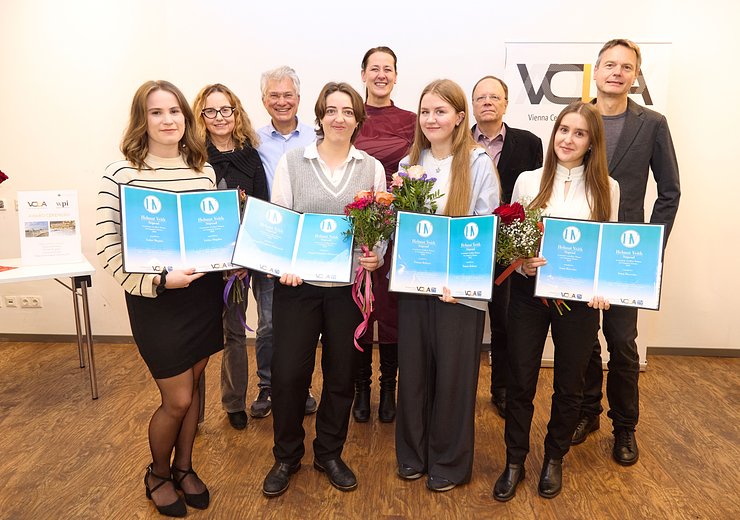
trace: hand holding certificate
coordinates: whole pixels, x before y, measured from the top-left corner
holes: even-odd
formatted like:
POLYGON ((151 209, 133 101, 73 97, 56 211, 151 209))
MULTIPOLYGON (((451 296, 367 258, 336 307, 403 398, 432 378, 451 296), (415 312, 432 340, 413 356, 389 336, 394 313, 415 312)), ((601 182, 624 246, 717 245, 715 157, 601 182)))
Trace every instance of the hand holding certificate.
POLYGON ((561 219, 545 217, 541 254, 548 261, 537 272, 535 296, 569 300, 590 301, 592 307, 605 309, 607 304, 652 309, 659 309, 664 233, 664 225, 638 224, 610 222, 606 223, 561 219))

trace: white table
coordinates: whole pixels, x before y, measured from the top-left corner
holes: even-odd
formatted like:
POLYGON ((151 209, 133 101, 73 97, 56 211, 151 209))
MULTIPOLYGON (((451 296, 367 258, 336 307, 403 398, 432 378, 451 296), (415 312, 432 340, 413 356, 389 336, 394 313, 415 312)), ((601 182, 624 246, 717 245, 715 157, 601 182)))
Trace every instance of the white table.
POLYGON ((0 259, 0 266, 15 267, 18 268, 0 272, 0 283, 11 283, 40 280, 54 279, 73 293, 73 303, 80 364, 80 368, 85 368, 85 362, 83 348, 83 333, 80 321, 84 320, 85 334, 92 399, 98 399, 98 393, 89 308, 88 289, 91 285, 91 275, 95 273, 95 268, 85 259, 79 262, 42 265, 23 265, 20 257, 11 259, 0 259), (60 281, 59 278, 68 278, 73 282, 71 287, 60 281), (81 320, 78 298, 81 296, 83 311, 81 320))

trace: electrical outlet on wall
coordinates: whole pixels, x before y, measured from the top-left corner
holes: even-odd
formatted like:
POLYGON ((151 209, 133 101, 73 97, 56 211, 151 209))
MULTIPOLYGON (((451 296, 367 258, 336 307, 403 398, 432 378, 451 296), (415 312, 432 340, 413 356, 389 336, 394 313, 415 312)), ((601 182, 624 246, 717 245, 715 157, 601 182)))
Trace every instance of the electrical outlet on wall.
POLYGON ((5 296, 3 299, 6 307, 17 307, 18 305, 18 297, 16 296, 5 296))
POLYGON ((42 300, 40 296, 35 296, 30 295, 26 296, 20 296, 20 308, 42 308, 42 300))

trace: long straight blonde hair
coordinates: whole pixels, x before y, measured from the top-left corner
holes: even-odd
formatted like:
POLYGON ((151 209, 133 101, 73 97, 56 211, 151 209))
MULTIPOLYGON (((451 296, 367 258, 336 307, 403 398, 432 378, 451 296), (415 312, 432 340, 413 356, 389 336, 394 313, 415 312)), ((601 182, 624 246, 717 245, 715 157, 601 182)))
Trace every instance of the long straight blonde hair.
POLYGON ((419 116, 422 100, 427 93, 437 95, 452 106, 455 112, 465 114, 463 119, 452 132, 452 149, 453 157, 451 166, 450 185, 447 201, 443 214, 451 216, 459 216, 468 215, 472 190, 471 173, 471 151, 478 146, 475 142, 470 131, 467 101, 463 90, 458 84, 448 79, 440 79, 434 81, 425 87, 420 97, 416 123, 415 136, 409 152, 410 164, 418 164, 420 160, 422 151, 427 148, 431 148, 431 144, 422 131, 419 116))

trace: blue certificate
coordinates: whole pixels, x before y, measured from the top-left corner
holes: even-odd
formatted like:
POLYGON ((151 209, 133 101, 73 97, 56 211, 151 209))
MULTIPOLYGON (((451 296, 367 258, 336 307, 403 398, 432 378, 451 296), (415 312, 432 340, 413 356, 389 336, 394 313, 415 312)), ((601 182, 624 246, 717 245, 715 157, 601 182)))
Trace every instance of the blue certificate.
POLYGON ((497 220, 495 215, 450 218, 446 216, 398 212, 389 287, 391 291, 419 294, 441 295, 445 286, 449 288, 453 297, 491 300, 497 220))
POLYGON ((539 255, 547 259, 547 264, 538 269, 536 291, 534 295, 549 298, 589 301, 594 295, 594 282, 596 273, 597 257, 601 227, 599 222, 543 218, 544 234, 539 255))
POLYGON ((292 273, 291 269, 295 244, 295 239, 298 233, 301 214, 253 197, 248 197, 243 216, 232 261, 235 264, 278 276, 284 273, 292 273))
POLYGON ((325 281, 349 283, 351 278, 353 240, 344 236, 350 225, 343 215, 316 214, 312 213, 303 214, 251 197, 247 201, 233 258, 235 264, 277 276, 287 273, 296 274, 306 281, 325 281))
POLYGON ((612 223, 604 223, 602 231, 601 252, 599 266, 598 293, 612 304, 659 310, 662 271, 662 258, 664 238, 664 225, 612 223))
POLYGON ((535 291, 535 296, 569 300, 588 301, 595 296, 602 296, 613 305, 618 305, 658 310, 659 306, 664 232, 664 225, 620 223, 607 223, 549 218, 543 218, 544 230, 540 255, 547 259, 547 264, 538 269, 535 291))
POLYGON ((124 270, 128 272, 145 273, 161 272, 163 268, 174 269, 194 268, 198 272, 226 270, 232 268, 230 261, 235 243, 239 219, 238 191, 234 190, 187 192, 180 193, 123 185, 120 189, 123 258, 124 270))

